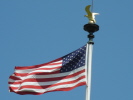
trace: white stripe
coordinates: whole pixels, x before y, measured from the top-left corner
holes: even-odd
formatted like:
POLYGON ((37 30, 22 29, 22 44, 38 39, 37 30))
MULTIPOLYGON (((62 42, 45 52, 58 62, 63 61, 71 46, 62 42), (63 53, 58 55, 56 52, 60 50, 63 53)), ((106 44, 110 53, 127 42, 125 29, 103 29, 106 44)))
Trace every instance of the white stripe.
POLYGON ((60 68, 55 68, 57 69, 45 70, 41 70, 43 69, 33 71, 27 74, 30 74, 36 72, 52 72, 60 70, 60 68))
MULTIPOLYGON (((16 73, 28 73, 34 70, 37 70, 41 68, 53 68, 53 69, 48 70, 50 71, 51 71, 55 68, 58 67, 62 66, 62 64, 57 64, 59 65, 54 65, 44 66, 37 68, 29 69, 19 70, 15 70, 16 73)), ((49 71, 47 70, 45 70, 45 71, 49 71)))
MULTIPOLYGON (((82 73, 76 76, 66 79, 59 80, 55 81, 45 82, 25 82, 21 84, 21 86, 28 85, 40 86, 43 85, 50 85, 60 83, 66 82, 73 81, 83 76, 85 76, 85 72, 83 73, 82 73)), ((11 84, 10 87, 20 87, 20 84, 15 85, 11 84)))
MULTIPOLYGON (((25 77, 21 77, 21 79, 26 79, 35 77, 36 78, 52 78, 65 76, 73 74, 78 72, 84 69, 86 67, 84 66, 82 67, 81 67, 69 72, 60 73, 56 74, 44 75, 29 75, 25 77)), ((16 80, 10 79, 9 82, 18 82, 16 80)))
POLYGON ((62 58, 61 60, 54 62, 48 64, 51 64, 58 63, 62 63, 62 58))

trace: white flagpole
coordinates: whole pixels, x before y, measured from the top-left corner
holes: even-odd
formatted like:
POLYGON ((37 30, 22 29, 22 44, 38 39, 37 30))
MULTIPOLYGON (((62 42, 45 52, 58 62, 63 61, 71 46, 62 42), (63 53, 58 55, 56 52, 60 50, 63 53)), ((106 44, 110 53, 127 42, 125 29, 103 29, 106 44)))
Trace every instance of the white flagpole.
POLYGON ((87 43, 86 54, 86 69, 87 75, 86 76, 87 80, 86 91, 86 100, 90 100, 91 90, 91 80, 92 66, 92 58, 93 44, 91 43, 87 43))

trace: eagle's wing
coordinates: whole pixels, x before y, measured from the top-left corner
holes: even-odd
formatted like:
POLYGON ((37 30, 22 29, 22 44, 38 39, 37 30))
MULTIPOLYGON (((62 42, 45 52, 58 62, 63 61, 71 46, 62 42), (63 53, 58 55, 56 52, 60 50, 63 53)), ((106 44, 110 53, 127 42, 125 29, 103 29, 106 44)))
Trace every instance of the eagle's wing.
POLYGON ((85 11, 87 12, 88 16, 88 17, 92 17, 92 12, 91 14, 90 9, 91 5, 89 5, 85 7, 85 11))

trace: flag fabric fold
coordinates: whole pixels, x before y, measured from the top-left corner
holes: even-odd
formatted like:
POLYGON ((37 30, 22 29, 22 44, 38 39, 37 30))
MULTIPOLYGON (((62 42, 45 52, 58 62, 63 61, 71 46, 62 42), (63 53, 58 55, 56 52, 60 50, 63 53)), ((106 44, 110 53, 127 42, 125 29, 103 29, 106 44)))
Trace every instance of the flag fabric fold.
POLYGON ((73 89, 79 86, 86 85, 86 78, 85 63, 86 49, 86 45, 62 57, 47 63, 41 64, 40 65, 28 66, 21 67, 19 66, 15 67, 15 70, 13 74, 9 77, 9 83, 8 81, 10 93, 11 92, 14 92, 21 95, 28 94, 38 95, 43 94, 47 92, 58 91, 68 91, 73 89))

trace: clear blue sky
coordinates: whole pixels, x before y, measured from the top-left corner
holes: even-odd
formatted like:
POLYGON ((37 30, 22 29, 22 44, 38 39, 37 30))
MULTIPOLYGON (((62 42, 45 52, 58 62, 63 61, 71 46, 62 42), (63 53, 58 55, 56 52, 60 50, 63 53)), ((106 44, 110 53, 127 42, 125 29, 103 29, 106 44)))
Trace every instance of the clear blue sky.
MULTIPOLYGON (((41 95, 20 95, 13 93, 8 93, 8 78, 14 71, 14 66, 23 66, 34 65, 44 63, 53 60, 73 51, 82 46, 88 41, 87 37, 87 33, 83 29, 83 25, 87 23, 88 19, 84 16, 86 13, 84 9, 86 5, 91 4, 91 1, 87 0, 0 0, 0 64, 1 68, 0 75, 1 80, 0 85, 0 97, 3 100, 67 100, 85 100, 85 86, 79 87, 71 91, 65 92, 52 92, 41 95)), ((94 0, 94 12, 100 13, 100 15, 96 16, 97 23, 100 27, 99 31, 95 33, 95 42, 93 54, 92 86, 91 100, 133 100, 133 28, 133 17, 132 8, 133 0, 94 0)))

